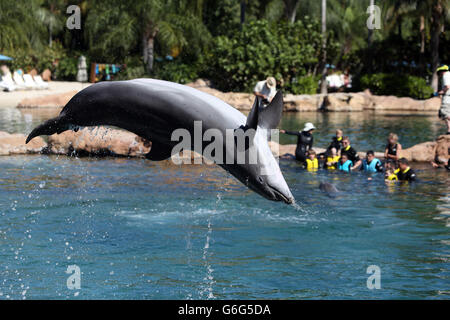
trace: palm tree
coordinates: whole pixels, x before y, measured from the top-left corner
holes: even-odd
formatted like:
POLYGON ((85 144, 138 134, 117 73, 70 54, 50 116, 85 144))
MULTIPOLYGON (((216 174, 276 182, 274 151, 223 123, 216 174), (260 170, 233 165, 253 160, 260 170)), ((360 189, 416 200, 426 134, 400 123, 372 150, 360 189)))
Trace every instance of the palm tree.
POLYGON ((45 25, 47 26, 48 31, 49 47, 52 47, 53 36, 54 32, 58 32, 62 30, 64 25, 64 16, 60 14, 63 12, 65 15, 65 9, 68 1, 62 0, 46 0, 40 8, 36 11, 38 19, 45 25))
POLYGON ((154 68, 155 46, 155 41, 158 41, 159 47, 167 52, 172 48, 188 49, 192 46, 205 45, 209 39, 209 33, 199 17, 202 12, 201 6, 203 1, 197 0, 195 4, 188 0, 134 0, 132 6, 117 0, 96 0, 87 18, 86 25, 90 45, 96 53, 108 51, 110 56, 124 57, 141 43, 142 55, 148 74, 152 73, 154 68))
POLYGON ((437 91, 438 79, 435 71, 439 63, 439 40, 440 36, 443 31, 444 21, 445 17, 450 9, 450 0, 389 0, 387 10, 388 18, 391 22, 391 25, 396 24, 399 29, 399 33, 401 36, 401 20, 406 17, 417 19, 419 20, 419 30, 421 41, 420 47, 421 59, 424 59, 426 32, 426 26, 429 25, 430 31, 431 68, 433 73, 431 86, 437 91))
POLYGON ((39 2, 36 0, 31 0, 27 1, 23 0, 14 1, 4 0, 0 0, 0 50, 12 52, 18 48, 24 49, 28 48, 41 46, 41 42, 43 29, 36 21, 35 13, 39 7, 39 2))
POLYGON ((296 20, 297 12, 300 6, 301 2, 300 0, 272 0, 267 3, 265 10, 264 16, 269 20, 274 21, 278 20, 284 16, 285 19, 291 23, 294 23, 296 20))
POLYGON ((438 84, 438 77, 436 72, 439 62, 439 37, 443 30, 444 9, 450 8, 449 1, 443 0, 434 0, 431 4, 432 11, 431 16, 431 66, 433 74, 431 84, 433 89, 437 92, 438 84))
POLYGON ((323 36, 322 43, 322 67, 321 88, 321 93, 326 95, 327 91, 327 80, 326 82, 327 72, 326 61, 327 57, 326 32, 326 12, 327 14, 326 5, 326 0, 322 0, 322 11, 321 9, 322 15, 321 23, 322 25, 322 38, 323 36))

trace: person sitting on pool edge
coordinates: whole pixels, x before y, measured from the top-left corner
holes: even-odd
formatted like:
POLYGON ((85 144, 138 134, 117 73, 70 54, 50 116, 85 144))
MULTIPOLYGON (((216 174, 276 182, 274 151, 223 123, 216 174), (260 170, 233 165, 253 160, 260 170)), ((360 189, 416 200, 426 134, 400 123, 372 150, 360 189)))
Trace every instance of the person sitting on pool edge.
POLYGON ((363 171, 372 173, 381 172, 383 171, 383 167, 381 162, 379 159, 375 158, 374 151, 371 150, 366 152, 366 159, 363 160, 363 163, 360 170, 363 171))
POLYGON ((402 145, 398 143, 398 135, 394 133, 390 133, 388 138, 388 142, 385 148, 385 157, 386 161, 392 161, 396 162, 399 158, 399 153, 402 149, 402 145))
POLYGON ((305 168, 309 171, 317 171, 319 167, 319 163, 317 157, 316 159, 316 154, 315 150, 312 149, 308 151, 308 157, 305 162, 304 164, 305 168))
POLYGON ((409 161, 405 158, 401 158, 398 162, 399 168, 394 172, 397 176, 399 181, 407 181, 411 182, 416 180, 416 176, 415 172, 411 169, 409 165, 409 161))
POLYGON ((351 159, 352 165, 351 170, 353 171, 357 169, 361 166, 362 162, 358 155, 356 151, 350 144, 350 139, 346 136, 347 137, 343 137, 342 142, 343 147, 341 150, 341 157, 345 154, 350 161, 351 159))
POLYGON ((340 158, 337 152, 336 148, 332 147, 330 150, 330 154, 327 158, 325 163, 324 164, 324 168, 330 170, 334 170, 336 169, 340 158))
POLYGON ((297 135, 297 144, 295 152, 296 161, 297 160, 303 163, 306 159, 307 151, 311 149, 313 145, 313 137, 312 133, 317 128, 311 123, 306 123, 304 127, 303 131, 299 132, 300 131, 292 131, 280 130, 280 132, 285 134, 292 135, 297 135))
POLYGON ((337 129, 336 132, 336 136, 332 138, 332 142, 331 143, 327 149, 327 154, 331 154, 331 149, 334 148, 336 149, 337 154, 338 154, 342 147, 343 133, 344 132, 340 129, 337 129))
POLYGON ((338 163, 338 170, 346 172, 351 172, 353 164, 353 163, 346 154, 342 154, 338 163))
POLYGON ((447 159, 447 162, 442 163, 438 163, 433 161, 431 163, 434 168, 439 168, 443 167, 444 168, 448 170, 446 171, 450 171, 450 159, 447 159))

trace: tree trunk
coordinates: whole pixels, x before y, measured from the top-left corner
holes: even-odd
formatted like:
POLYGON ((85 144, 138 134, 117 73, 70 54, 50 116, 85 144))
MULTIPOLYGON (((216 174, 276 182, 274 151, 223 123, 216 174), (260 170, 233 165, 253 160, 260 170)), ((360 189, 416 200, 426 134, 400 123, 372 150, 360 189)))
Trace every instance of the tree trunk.
POLYGON ((52 23, 50 18, 49 27, 49 47, 52 47, 52 23))
POLYGON ((288 20, 290 23, 294 23, 296 19, 296 15, 298 7, 300 3, 300 1, 298 0, 287 0, 289 1, 285 1, 285 6, 286 16, 288 20))
POLYGON ((48 26, 49 32, 49 47, 52 47, 52 36, 53 30, 52 19, 55 13, 55 5, 52 3, 51 2, 49 9, 50 14, 49 21, 49 28, 48 26))
MULTIPOLYGON (((373 30, 372 28, 368 28, 368 47, 370 48, 372 44, 373 40, 373 30)), ((370 7, 373 8, 374 4, 374 0, 370 0, 370 7)))
POLYGON ((245 22, 245 18, 246 6, 245 0, 241 0, 240 5, 240 27, 242 31, 243 27, 243 26, 245 22))
MULTIPOLYGON (((158 31, 157 27, 155 30, 145 32, 143 38, 143 59, 146 66, 147 73, 150 75, 153 73, 154 59, 154 41, 158 31)), ((149 27, 148 30, 150 29, 149 27)))
POLYGON ((439 38, 442 28, 442 20, 443 8, 441 0, 437 0, 434 4, 432 8, 432 12, 431 35, 431 66, 433 74, 432 79, 432 88, 437 92, 438 82, 438 77, 436 71, 439 61, 439 38))
POLYGON ((424 15, 420 15, 420 32, 421 42, 419 60, 419 66, 421 74, 424 74, 425 68, 424 58, 425 52, 425 19, 424 15))
POLYGON ((320 92, 323 94, 327 94, 327 83, 326 79, 327 75, 327 69, 326 64, 327 56, 326 29, 326 0, 322 0, 322 37, 323 35, 322 44, 322 68, 321 87, 320 92))

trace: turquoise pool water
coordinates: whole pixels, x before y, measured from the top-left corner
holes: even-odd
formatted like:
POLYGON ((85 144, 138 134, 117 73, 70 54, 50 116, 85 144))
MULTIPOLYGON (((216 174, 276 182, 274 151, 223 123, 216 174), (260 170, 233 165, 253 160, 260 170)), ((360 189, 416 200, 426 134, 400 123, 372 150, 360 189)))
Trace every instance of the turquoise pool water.
MULTIPOLYGON (((217 166, 177 166, 137 159, 114 159, 70 158, 63 156, 12 156, 0 158, 0 299, 108 299, 236 299, 241 298, 310 299, 315 298, 372 299, 415 298, 448 299, 450 295, 450 179, 447 172, 423 166, 416 168, 421 181, 413 185, 386 185, 380 176, 368 181, 368 176, 358 173, 350 175, 324 172, 311 173, 303 171, 295 162, 282 160, 280 166, 297 201, 295 206, 268 201, 249 191, 217 166), (369 265, 377 265, 381 271, 381 289, 369 290, 366 285, 369 265), (72 290, 67 287, 67 267, 77 265, 81 272, 81 288, 72 290), (333 199, 318 190, 320 181, 333 182, 341 192, 333 199)), ((383 146, 387 129, 386 118, 368 120, 367 127, 351 117, 351 132, 363 150, 369 147, 369 141, 383 146), (357 132, 368 133, 361 137, 357 132)), ((415 143, 415 139, 440 130, 440 124, 430 117, 416 117, 401 134, 406 145, 415 143)), ((0 130, 12 129, 24 132, 36 122, 36 115, 23 122, 23 114, 14 113, 16 122, 0 120, 0 130)), ((286 116, 282 125, 301 126, 301 118, 286 116)), ((328 137, 318 131, 317 140, 328 141, 328 137)), ((324 128, 322 116, 317 116, 316 124, 324 128)), ((344 126, 345 122, 335 119, 336 125, 344 126)))

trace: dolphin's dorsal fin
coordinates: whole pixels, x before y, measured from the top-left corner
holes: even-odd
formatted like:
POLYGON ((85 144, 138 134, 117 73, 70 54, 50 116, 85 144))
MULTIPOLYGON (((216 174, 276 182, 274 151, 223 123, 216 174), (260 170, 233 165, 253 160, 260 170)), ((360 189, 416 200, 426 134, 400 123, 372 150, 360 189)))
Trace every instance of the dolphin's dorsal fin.
POLYGON ((262 128, 270 130, 271 129, 276 129, 281 119, 283 108, 283 95, 281 90, 279 90, 274 97, 270 103, 270 104, 260 110, 259 111, 258 121, 258 125, 262 128))
POLYGON ((259 113, 259 109, 260 101, 258 96, 256 96, 251 110, 247 117, 246 126, 247 128, 251 128, 255 130, 257 129, 258 123, 259 113))

